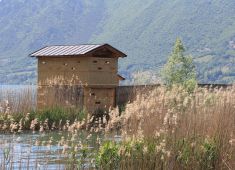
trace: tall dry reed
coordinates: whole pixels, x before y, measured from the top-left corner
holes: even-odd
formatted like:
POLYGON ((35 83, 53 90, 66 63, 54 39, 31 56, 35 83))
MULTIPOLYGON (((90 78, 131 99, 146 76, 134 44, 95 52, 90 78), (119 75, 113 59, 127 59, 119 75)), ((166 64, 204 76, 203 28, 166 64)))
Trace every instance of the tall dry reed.
POLYGON ((47 79, 38 83, 38 85, 37 92, 38 90, 37 99, 37 107, 40 109, 45 108, 56 107, 60 106, 61 107, 74 108, 78 108, 82 109, 83 105, 83 94, 84 90, 83 88, 84 86, 78 78, 79 77, 73 76, 72 77, 66 79, 63 77, 58 76, 51 79, 47 79))
MULTIPOLYGON (((223 89, 197 88, 194 93, 188 94, 183 88, 175 87, 171 90, 167 90, 166 88, 157 88, 149 92, 139 94, 134 102, 127 104, 125 112, 118 118, 122 128, 122 133, 126 140, 130 137, 135 140, 147 140, 149 139, 158 140, 159 144, 155 146, 164 150, 162 151, 170 155, 167 160, 164 161, 164 169, 170 168, 177 169, 192 169, 203 168, 200 163, 205 160, 204 164, 208 163, 208 167, 204 166, 204 168, 213 169, 235 169, 235 88, 223 89), (200 152, 210 154, 203 157, 206 158, 197 158, 196 155, 200 152), (209 159, 214 159, 211 166, 209 166, 209 159)), ((111 118, 111 122, 115 122, 115 118, 111 118)))
POLYGON ((4 112, 3 109, 8 109, 10 112, 15 113, 19 113, 28 112, 36 109, 36 94, 37 94, 36 90, 36 86, 30 85, 28 86, 22 86, 10 88, 12 86, 1 88, 0 93, 0 113, 4 112))

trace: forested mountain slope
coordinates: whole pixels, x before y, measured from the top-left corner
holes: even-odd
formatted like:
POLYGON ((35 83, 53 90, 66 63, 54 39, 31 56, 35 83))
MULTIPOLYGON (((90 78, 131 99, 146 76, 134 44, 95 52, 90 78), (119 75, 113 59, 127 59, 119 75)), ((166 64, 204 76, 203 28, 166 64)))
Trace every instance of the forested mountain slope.
POLYGON ((36 67, 35 60, 27 57, 29 53, 43 46, 53 44, 105 43, 109 43, 127 54, 128 58, 120 60, 120 72, 130 79, 134 72, 148 70, 154 74, 158 74, 159 70, 166 60, 177 37, 181 37, 189 53, 194 56, 194 60, 197 65, 198 75, 199 82, 208 83, 232 83, 235 79, 235 0, 199 0, 195 1, 181 0, 148 0, 144 1, 140 0, 98 0, 71 0, 67 1, 63 0, 1 0, 0 6, 0 83, 35 83, 35 73, 36 67))

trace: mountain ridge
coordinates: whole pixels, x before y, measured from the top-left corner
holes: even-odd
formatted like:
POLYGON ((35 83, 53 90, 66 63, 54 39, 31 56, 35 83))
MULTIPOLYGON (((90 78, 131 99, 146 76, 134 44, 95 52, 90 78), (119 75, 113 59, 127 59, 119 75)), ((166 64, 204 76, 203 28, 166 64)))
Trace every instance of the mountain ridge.
POLYGON ((140 0, 133 1, 129 0, 115 0, 111 1, 105 0, 98 1, 94 0, 80 1, 82 0, 72 0, 68 1, 58 0, 2 0, 0 3, 0 62, 0 84, 23 84, 36 83, 36 61, 27 58, 28 54, 47 45, 59 44, 64 45, 88 43, 108 43, 119 49, 128 55, 127 58, 120 60, 119 70, 128 79, 127 83, 131 83, 135 73, 142 71, 149 71, 153 75, 159 75, 159 71, 165 62, 177 37, 181 37, 186 47, 188 54, 192 54, 197 68, 199 82, 204 83, 232 83, 235 78, 235 12, 235 2, 231 0, 224 1, 218 0, 213 1, 209 0, 201 0, 190 2, 186 0, 148 0, 144 2, 140 0))

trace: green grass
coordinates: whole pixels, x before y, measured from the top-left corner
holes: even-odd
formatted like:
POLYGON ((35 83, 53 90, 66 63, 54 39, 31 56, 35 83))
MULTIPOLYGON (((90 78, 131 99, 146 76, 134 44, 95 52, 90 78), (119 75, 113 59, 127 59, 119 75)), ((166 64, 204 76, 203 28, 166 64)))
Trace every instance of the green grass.
POLYGON ((86 111, 75 109, 71 109, 56 107, 52 108, 50 108, 38 111, 32 111, 28 113, 22 113, 4 114, 4 113, 0 115, 0 123, 2 126, 5 122, 9 127, 11 123, 18 123, 18 126, 20 121, 22 121, 23 129, 21 130, 30 130, 30 127, 32 120, 37 119, 38 123, 35 129, 38 130, 39 128, 40 122, 43 123, 47 120, 50 130, 54 122, 55 126, 55 129, 58 129, 60 125, 61 126, 60 128, 68 122, 71 124, 75 122, 76 121, 80 121, 80 122, 86 119, 87 115, 86 111))
MULTIPOLYGON (((103 169, 134 169, 138 168, 151 169, 169 169, 173 164, 176 169, 191 169, 192 167, 195 169, 206 169, 211 170, 216 168, 216 164, 218 159, 219 151, 219 146, 215 139, 207 139, 199 138, 195 139, 185 138, 174 142, 176 143, 171 143, 171 146, 165 146, 161 143, 163 139, 157 138, 144 138, 143 140, 137 139, 133 139, 130 141, 124 141, 120 143, 108 141, 104 142, 97 152, 96 157, 96 167, 103 169), (172 149, 169 154, 167 150, 171 148, 172 149), (195 142, 195 146, 191 144, 195 142)), ((170 141, 165 141, 166 145, 170 141)))
POLYGON ((65 109, 57 107, 54 108, 46 109, 42 111, 36 112, 36 119, 37 117, 39 121, 46 121, 44 120, 48 119, 49 126, 50 125, 55 122, 57 125, 61 120, 63 125, 68 119, 70 122, 74 122, 75 120, 82 121, 84 118, 85 120, 86 115, 85 111, 76 110, 72 109, 65 109))

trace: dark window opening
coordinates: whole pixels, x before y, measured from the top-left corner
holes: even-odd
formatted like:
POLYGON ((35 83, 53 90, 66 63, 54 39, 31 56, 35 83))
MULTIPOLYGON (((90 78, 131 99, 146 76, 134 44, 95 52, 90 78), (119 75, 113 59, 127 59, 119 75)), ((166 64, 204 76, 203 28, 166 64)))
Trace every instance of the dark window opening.
POLYGON ((94 60, 93 63, 98 63, 98 61, 94 60))
POLYGON ((102 67, 98 67, 98 70, 102 70, 102 67))
POLYGON ((75 67, 70 68, 73 70, 75 70, 75 67))
POLYGON ((110 62, 109 61, 105 61, 105 64, 110 64, 110 62))
POLYGON ((95 96, 95 93, 90 93, 91 96, 95 96))
POLYGON ((99 102, 95 102, 95 104, 101 104, 101 102, 97 101, 99 102))

